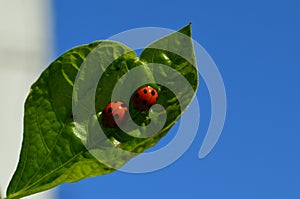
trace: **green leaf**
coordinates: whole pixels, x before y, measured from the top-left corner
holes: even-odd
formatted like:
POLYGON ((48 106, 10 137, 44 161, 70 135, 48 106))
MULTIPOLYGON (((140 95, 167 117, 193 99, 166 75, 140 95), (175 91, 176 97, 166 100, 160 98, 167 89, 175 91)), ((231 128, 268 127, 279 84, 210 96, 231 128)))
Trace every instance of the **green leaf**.
POLYGON ((16 199, 49 189, 65 182, 74 182, 89 177, 106 174, 114 171, 122 166, 129 160, 157 143, 177 121, 192 99, 198 85, 198 78, 191 38, 190 24, 178 32, 169 35, 153 43, 142 52, 138 61, 135 52, 122 44, 111 41, 97 41, 87 45, 76 47, 63 54, 49 66, 32 86, 25 104, 23 140, 19 163, 7 190, 7 199, 16 199), (137 85, 147 81, 159 91, 159 103, 165 108, 167 115, 165 119, 163 109, 155 108, 151 109, 149 113, 141 113, 134 110, 129 102, 130 111, 133 121, 141 126, 125 126, 126 132, 118 128, 113 129, 102 127, 102 109, 113 99, 128 99, 137 85), (179 79, 178 75, 185 78, 192 89, 186 88, 176 84, 179 79), (162 127, 160 131, 149 137, 149 129, 150 125, 162 127), (127 88, 130 92, 112 92, 118 83, 123 88, 127 88), (138 69, 139 77, 133 78, 126 77, 127 73, 138 69), (178 74, 171 73, 164 66, 178 72, 178 74), (103 129, 103 135, 96 130, 100 127, 103 129), (162 78, 165 80, 164 84, 160 83, 162 78))

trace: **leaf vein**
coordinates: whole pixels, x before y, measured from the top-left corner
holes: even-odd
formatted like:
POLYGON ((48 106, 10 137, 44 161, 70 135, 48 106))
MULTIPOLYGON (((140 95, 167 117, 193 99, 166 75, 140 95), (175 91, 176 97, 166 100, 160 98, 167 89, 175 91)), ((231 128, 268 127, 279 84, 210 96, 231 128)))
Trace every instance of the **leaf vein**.
POLYGON ((28 186, 35 177, 36 177, 43 166, 48 159, 56 145, 58 140, 61 135, 61 132, 62 134, 64 127, 65 129, 65 124, 63 124, 60 130, 58 135, 57 136, 55 141, 49 152, 42 162, 41 164, 32 177, 29 179, 27 183, 24 187, 24 188, 28 186))
POLYGON ((80 151, 80 152, 76 154, 71 158, 67 161, 65 162, 55 169, 43 176, 38 180, 26 188, 24 188, 24 190, 28 190, 29 189, 41 181, 45 178, 46 178, 50 175, 54 173, 58 170, 62 168, 70 162, 72 161, 83 153, 83 151, 80 151))
POLYGON ((38 109, 36 109, 37 113, 36 116, 36 120, 38 127, 39 130, 38 131, 41 138, 42 142, 46 149, 49 154, 50 150, 46 143, 46 142, 43 135, 42 136, 41 127, 38 117, 39 117, 39 113, 38 109))
POLYGON ((74 85, 74 83, 73 83, 65 72, 63 68, 61 68, 62 75, 63 75, 65 79, 68 83, 69 84, 73 87, 74 85))

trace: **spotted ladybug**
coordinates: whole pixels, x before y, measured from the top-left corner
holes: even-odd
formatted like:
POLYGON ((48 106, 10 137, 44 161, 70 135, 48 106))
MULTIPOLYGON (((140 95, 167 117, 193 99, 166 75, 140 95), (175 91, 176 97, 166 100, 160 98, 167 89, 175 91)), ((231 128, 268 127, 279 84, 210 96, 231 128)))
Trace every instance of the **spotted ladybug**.
POLYGON ((137 90, 132 98, 133 106, 136 110, 143 112, 144 111, 148 111, 152 105, 156 104, 158 99, 158 95, 157 90, 150 86, 146 86, 137 90))
POLYGON ((117 123, 120 125, 125 124, 123 123, 127 121, 129 112, 128 111, 128 107, 121 101, 115 101, 108 104, 103 111, 102 116, 102 123, 104 127, 111 128, 117 128, 117 123))

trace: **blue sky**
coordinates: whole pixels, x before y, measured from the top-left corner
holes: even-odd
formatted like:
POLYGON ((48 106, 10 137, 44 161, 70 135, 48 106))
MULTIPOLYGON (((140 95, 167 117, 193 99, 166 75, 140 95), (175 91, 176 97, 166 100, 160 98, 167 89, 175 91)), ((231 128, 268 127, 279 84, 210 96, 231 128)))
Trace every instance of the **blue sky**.
MULTIPOLYGON (((127 198, 135 199, 144 198, 204 198, 219 199, 236 198, 251 199, 256 198, 289 199, 300 198, 300 144, 299 116, 300 110, 300 92, 299 85, 300 63, 299 59, 300 33, 300 2, 295 0, 277 1, 279 0, 247 1, 229 0, 195 1, 188 0, 182 1, 99 1, 95 0, 77 1, 55 0, 53 4, 55 57, 75 46, 106 38, 123 31, 134 28, 151 26, 169 28, 175 30, 193 21, 193 38, 205 48, 215 61, 222 75, 226 88, 228 104, 226 123, 219 141, 209 156, 202 160, 198 159, 198 153, 209 123, 210 113, 210 103, 208 91, 202 80, 197 94, 201 110, 201 122, 197 136, 189 150, 175 163, 159 171, 145 174, 132 174, 120 172, 88 179, 75 183, 64 184, 58 188, 58 198, 108 198, 112 199, 127 198)), ((160 146, 172 139, 172 129, 160 146)))

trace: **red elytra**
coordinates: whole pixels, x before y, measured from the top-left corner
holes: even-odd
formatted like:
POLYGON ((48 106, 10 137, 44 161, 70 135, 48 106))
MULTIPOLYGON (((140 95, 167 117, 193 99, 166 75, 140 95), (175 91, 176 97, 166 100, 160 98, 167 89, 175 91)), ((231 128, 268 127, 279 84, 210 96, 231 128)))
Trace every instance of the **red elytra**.
POLYGON ((158 99, 158 95, 157 90, 150 86, 146 86, 137 90, 132 98, 133 106, 136 110, 143 112, 144 111, 148 111, 152 105, 156 104, 158 99))
POLYGON ((116 128, 118 127, 117 123, 120 125, 124 124, 124 122, 126 122, 128 118, 128 107, 121 101, 115 101, 108 104, 103 111, 102 122, 103 126, 109 128, 116 128))

